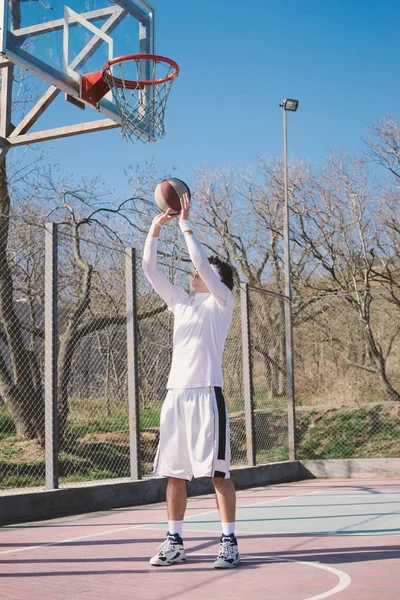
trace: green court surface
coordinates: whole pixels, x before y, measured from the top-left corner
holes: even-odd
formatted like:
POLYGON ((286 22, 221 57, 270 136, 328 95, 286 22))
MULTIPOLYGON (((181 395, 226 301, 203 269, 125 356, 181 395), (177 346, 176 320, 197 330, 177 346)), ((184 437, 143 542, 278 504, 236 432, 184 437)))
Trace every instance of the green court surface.
MULTIPOLYGON (((396 493, 358 492, 328 494, 316 491, 294 498, 290 497, 239 507, 237 511, 237 532, 288 533, 310 534, 314 533, 379 535, 383 533, 387 534, 400 534, 400 491, 396 493)), ((213 511, 207 514, 186 518, 186 530, 195 531, 212 530, 219 527, 219 519, 217 511, 213 511)))

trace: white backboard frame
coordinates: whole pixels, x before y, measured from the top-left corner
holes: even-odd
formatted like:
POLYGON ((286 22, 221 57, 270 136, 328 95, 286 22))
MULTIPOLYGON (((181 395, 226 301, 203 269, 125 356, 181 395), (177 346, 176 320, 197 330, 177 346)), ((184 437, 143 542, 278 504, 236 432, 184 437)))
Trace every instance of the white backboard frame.
MULTIPOLYGON (((106 119, 94 121, 32 133, 27 132, 61 91, 81 105, 79 78, 76 69, 87 61, 101 43, 108 43, 112 53, 112 39, 110 34, 126 13, 139 21, 139 52, 154 54, 154 10, 145 0, 114 0, 109 7, 85 12, 79 14, 69 9, 67 20, 70 27, 78 23, 84 26, 94 34, 93 38, 70 64, 66 64, 61 71, 27 53, 18 46, 18 40, 30 38, 58 29, 65 29, 66 25, 65 13, 63 18, 8 32, 8 0, 0 0, 0 65, 3 75, 0 133, 0 163, 6 151, 11 147, 95 131, 120 127, 120 117, 115 105, 106 97, 99 102, 96 108, 106 119), (11 95, 12 77, 4 77, 6 70, 12 69, 15 64, 48 83, 50 87, 20 123, 11 128, 11 95), (99 19, 105 21, 101 28, 94 27, 93 23, 99 19)), ((64 57, 69 54, 64 47, 64 57)))

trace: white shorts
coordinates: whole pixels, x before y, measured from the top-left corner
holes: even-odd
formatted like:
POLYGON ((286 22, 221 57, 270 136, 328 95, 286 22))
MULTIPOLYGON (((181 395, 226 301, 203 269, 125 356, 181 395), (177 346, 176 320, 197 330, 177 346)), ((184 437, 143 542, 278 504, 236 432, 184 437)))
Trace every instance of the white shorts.
POLYGON ((230 450, 230 438, 228 413, 221 388, 217 387, 206 387, 181 390, 169 390, 161 410, 160 431, 160 439, 154 465, 153 472, 164 476, 190 480, 194 477, 214 477, 229 478, 230 450))

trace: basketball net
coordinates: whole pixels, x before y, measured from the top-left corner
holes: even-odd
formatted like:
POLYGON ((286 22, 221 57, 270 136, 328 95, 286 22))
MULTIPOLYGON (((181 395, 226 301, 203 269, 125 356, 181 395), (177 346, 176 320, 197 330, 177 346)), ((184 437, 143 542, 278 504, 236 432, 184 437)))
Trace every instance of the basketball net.
POLYGON ((179 67, 174 61, 153 55, 129 55, 109 61, 102 69, 102 78, 109 86, 121 118, 121 133, 122 137, 135 143, 139 139, 144 142, 156 140, 165 136, 164 121, 166 105, 171 86, 179 71, 179 67))

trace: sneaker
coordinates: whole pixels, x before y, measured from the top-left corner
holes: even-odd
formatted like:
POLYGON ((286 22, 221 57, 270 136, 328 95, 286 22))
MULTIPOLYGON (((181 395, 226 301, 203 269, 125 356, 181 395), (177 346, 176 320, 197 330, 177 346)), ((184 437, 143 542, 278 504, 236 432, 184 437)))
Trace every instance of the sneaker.
POLYGON ((186 556, 182 538, 177 534, 173 534, 167 533, 167 538, 159 547, 159 552, 149 560, 152 566, 168 566, 173 564, 186 562, 186 556))
POLYGON ((214 568, 233 568, 240 562, 240 558, 238 550, 237 540, 233 533, 229 536, 221 536, 220 541, 220 546, 219 553, 215 562, 214 563, 214 568))

